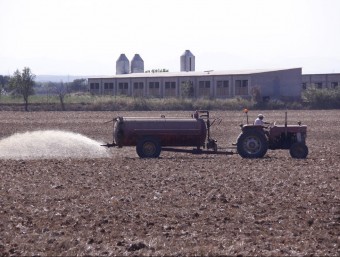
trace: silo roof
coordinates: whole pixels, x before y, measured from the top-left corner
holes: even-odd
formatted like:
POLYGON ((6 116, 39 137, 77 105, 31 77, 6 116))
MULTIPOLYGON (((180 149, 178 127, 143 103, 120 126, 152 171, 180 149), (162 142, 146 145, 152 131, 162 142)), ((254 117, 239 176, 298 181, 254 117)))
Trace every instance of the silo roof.
POLYGON ((128 59, 125 54, 121 54, 118 59, 117 61, 128 61, 128 59))
POLYGON ((135 54, 132 60, 133 61, 143 61, 143 60, 140 56, 139 54, 135 54))
POLYGON ((185 50, 185 52, 181 55, 183 56, 187 56, 194 57, 194 56, 191 52, 190 50, 185 50))

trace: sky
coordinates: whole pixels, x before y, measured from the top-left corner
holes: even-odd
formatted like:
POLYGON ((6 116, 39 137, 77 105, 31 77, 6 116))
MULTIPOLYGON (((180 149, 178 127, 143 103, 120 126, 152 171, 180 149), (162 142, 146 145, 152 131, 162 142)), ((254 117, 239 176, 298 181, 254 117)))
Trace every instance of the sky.
POLYGON ((196 71, 217 70, 274 69, 302 67, 302 73, 340 73, 340 0, 120 0, 0 0, 0 75, 12 75, 15 70, 30 67, 35 75, 115 75, 116 61, 121 53, 125 53, 130 61, 137 52, 144 59, 145 70, 164 68, 177 73, 180 69, 180 56, 188 49, 195 55, 196 71))

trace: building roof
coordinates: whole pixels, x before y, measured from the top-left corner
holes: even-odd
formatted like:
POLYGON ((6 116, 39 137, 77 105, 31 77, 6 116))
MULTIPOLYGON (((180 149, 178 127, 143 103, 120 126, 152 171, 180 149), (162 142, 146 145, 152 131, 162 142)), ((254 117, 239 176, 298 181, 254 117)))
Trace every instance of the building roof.
POLYGON ((90 79, 103 78, 101 79, 120 78, 139 78, 162 77, 191 77, 210 76, 233 75, 246 75, 262 73, 280 71, 286 70, 297 69, 298 68, 292 68, 290 69, 262 69, 246 70, 218 71, 212 70, 204 71, 172 72, 168 72, 146 73, 136 73, 122 74, 111 76, 106 76, 90 77, 90 79))
POLYGON ((340 73, 305 73, 301 75, 304 76, 325 76, 325 75, 329 76, 336 75, 336 76, 340 75, 340 73))

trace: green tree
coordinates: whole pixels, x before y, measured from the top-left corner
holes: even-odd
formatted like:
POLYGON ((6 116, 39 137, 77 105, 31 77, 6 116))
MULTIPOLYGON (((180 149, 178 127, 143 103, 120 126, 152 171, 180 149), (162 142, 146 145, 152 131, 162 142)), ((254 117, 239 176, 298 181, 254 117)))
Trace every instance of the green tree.
POLYGON ((24 100, 25 106, 25 111, 28 111, 28 102, 29 96, 33 95, 34 93, 34 88, 33 90, 35 76, 28 67, 25 67, 21 73, 19 70, 16 70, 10 80, 9 85, 10 83, 10 88, 16 92, 18 94, 22 95, 24 100))
POLYGON ((307 103, 311 108, 320 109, 336 109, 340 108, 340 88, 336 88, 332 89, 324 88, 320 89, 315 86, 311 86, 302 92, 302 98, 306 104, 307 103))
POLYGON ((192 81, 186 81, 181 83, 181 96, 184 98, 193 98, 195 93, 194 86, 192 81))

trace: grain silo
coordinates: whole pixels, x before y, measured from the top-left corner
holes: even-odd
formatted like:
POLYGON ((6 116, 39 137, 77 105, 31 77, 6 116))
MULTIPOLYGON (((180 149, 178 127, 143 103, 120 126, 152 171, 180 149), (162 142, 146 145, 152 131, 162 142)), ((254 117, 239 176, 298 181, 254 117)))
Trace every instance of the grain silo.
POLYGON ((180 58, 180 71, 195 71, 195 56, 189 51, 191 50, 186 50, 180 58))
POLYGON ((131 62, 131 73, 144 73, 144 62, 142 58, 141 58, 139 54, 135 54, 131 62))
POLYGON ((121 54, 116 62, 116 75, 121 74, 128 74, 130 72, 129 67, 130 69, 129 61, 125 54, 121 54))

